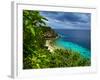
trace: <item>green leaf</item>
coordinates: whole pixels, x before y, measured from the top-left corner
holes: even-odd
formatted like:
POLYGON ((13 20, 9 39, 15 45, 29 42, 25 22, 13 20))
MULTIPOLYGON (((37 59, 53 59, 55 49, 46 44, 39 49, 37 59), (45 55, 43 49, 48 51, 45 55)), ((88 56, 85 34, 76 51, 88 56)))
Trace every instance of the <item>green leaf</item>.
POLYGON ((37 68, 40 68, 40 65, 38 64, 36 64, 37 68))
POLYGON ((32 34, 35 36, 35 32, 34 28, 31 27, 30 29, 32 34))

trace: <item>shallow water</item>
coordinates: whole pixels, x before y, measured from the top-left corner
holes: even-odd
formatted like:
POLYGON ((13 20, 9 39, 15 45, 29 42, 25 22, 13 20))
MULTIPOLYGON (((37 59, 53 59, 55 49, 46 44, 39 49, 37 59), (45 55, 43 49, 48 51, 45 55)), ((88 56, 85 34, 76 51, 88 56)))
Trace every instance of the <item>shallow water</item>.
POLYGON ((91 53, 88 49, 84 48, 77 44, 71 42, 63 41, 63 40, 59 38, 60 39, 56 39, 55 41, 55 45, 61 48, 70 49, 72 49, 74 51, 81 52, 79 53, 85 57, 90 58, 91 54, 91 53))

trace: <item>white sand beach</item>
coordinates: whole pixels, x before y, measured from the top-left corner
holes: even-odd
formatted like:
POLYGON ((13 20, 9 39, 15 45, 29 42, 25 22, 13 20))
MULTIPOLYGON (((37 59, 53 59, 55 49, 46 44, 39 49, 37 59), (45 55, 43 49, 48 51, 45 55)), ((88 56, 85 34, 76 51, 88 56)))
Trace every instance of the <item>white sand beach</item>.
POLYGON ((58 49, 58 47, 53 44, 52 41, 53 40, 46 40, 46 45, 44 45, 48 47, 48 51, 49 49, 51 53, 52 52, 56 49, 58 49))

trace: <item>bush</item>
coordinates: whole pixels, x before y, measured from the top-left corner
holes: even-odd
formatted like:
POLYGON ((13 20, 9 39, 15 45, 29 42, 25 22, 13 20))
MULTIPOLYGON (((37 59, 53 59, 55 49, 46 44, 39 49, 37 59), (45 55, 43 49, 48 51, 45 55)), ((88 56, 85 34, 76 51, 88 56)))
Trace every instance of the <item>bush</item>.
POLYGON ((48 68, 63 67, 70 67, 85 66, 90 66, 90 59, 88 59, 82 56, 77 52, 75 52, 71 50, 56 49, 55 51, 51 53, 52 52, 50 52, 46 49, 39 49, 36 51, 34 51, 33 55, 29 56, 28 55, 25 59, 24 57, 24 69, 39 68, 48 68))

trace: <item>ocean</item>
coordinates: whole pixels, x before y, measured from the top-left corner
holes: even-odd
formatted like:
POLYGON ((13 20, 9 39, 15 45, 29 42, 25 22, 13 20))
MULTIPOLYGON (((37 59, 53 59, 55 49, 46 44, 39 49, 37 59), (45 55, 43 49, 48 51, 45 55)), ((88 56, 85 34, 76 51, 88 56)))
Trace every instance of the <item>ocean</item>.
POLYGON ((59 33, 57 34, 61 37, 55 40, 55 45, 59 47, 65 48, 69 49, 68 48, 79 52, 84 56, 90 58, 91 56, 91 34, 90 30, 78 30, 74 29, 76 30, 66 29, 54 29, 56 33, 59 33))

